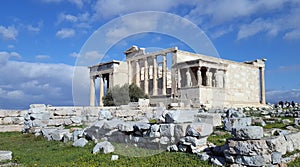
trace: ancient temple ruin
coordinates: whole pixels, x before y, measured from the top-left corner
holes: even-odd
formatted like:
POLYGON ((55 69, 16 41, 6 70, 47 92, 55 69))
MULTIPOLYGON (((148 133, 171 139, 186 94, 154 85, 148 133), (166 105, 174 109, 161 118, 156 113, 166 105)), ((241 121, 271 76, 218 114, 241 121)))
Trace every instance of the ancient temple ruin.
POLYGON ((155 52, 146 53, 145 49, 133 46, 124 52, 126 56, 126 62, 115 60, 94 65, 89 67, 90 71, 90 106, 95 106, 95 79, 99 79, 100 86, 99 105, 103 106, 102 98, 105 90, 117 85, 129 84, 133 83, 142 88, 145 93, 149 95, 151 104, 157 104, 162 101, 166 105, 173 103, 177 103, 183 106, 194 107, 198 107, 202 105, 215 108, 222 107, 251 106, 258 106, 265 105, 265 83, 264 79, 265 59, 258 59, 253 61, 241 62, 236 62, 219 58, 188 52, 180 50, 176 47, 162 50, 155 52))

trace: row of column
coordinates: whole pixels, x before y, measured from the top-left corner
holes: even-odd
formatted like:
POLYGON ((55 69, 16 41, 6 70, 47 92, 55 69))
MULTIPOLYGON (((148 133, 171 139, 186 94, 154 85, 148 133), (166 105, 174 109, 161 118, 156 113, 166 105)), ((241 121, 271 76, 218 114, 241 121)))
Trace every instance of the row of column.
MULTIPOLYGON (((95 79, 98 78, 99 78, 99 106, 103 107, 101 106, 103 106, 104 88, 105 90, 104 78, 101 73, 99 76, 90 76, 90 106, 95 106, 95 79)), ((109 84, 108 87, 111 87, 112 85, 112 74, 109 73, 108 84, 109 84)))
MULTIPOLYGON (((225 87, 224 86, 224 71, 216 69, 216 72, 214 73, 211 72, 208 67, 206 67, 206 71, 204 76, 203 76, 201 71, 201 67, 198 67, 197 72, 198 73, 193 75, 197 75, 197 86, 202 86, 200 85, 207 86, 211 86, 221 88, 225 87)), ((193 87, 192 76, 190 69, 191 68, 186 68, 185 78, 186 80, 186 87, 193 87)), ((182 87, 181 82, 181 78, 180 69, 178 69, 178 88, 182 87)))
MULTIPOLYGON (((135 60, 135 72, 136 74, 135 79, 135 83, 138 87, 142 86, 140 85, 141 75, 140 65, 139 61, 141 60, 144 61, 144 85, 143 89, 145 93, 145 94, 149 94, 149 71, 148 56, 147 58, 135 60)), ((152 57, 151 57, 153 61, 153 71, 152 75, 153 81, 153 88, 152 95, 158 95, 158 70, 157 59, 157 55, 152 57)), ((166 55, 162 55, 163 60, 162 63, 162 95, 166 95, 167 85, 167 62, 166 55)), ((132 82, 132 71, 133 73, 132 66, 132 61, 129 60, 128 63, 128 76, 129 84, 133 83, 132 82)))

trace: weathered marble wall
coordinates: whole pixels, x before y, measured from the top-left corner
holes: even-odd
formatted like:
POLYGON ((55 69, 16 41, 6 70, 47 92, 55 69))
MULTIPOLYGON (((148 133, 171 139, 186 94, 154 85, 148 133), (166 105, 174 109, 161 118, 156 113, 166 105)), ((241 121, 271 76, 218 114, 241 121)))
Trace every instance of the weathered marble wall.
POLYGON ((0 110, 0 132, 18 131, 22 131, 21 130, 23 127, 24 119, 24 115, 28 112, 25 110, 0 110))

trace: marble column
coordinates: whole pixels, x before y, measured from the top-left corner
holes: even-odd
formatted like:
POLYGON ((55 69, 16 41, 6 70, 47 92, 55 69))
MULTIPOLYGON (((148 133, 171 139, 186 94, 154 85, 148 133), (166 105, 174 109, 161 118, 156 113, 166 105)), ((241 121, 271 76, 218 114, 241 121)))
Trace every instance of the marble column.
POLYGON ((266 104, 265 91, 265 78, 264 74, 265 68, 263 67, 260 68, 260 74, 261 72, 260 76, 261 74, 261 102, 262 104, 266 104))
POLYGON ((179 67, 178 69, 178 73, 177 76, 178 74, 177 79, 178 79, 177 82, 178 85, 176 86, 179 88, 181 88, 181 73, 179 67))
POLYGON ((145 58, 144 65, 144 90, 145 94, 146 94, 150 93, 148 92, 149 88, 148 77, 148 62, 147 58, 145 58))
POLYGON ((136 81, 135 82, 137 83, 135 83, 139 88, 140 86, 140 71, 139 60, 136 60, 135 64, 136 62, 136 72, 135 70, 136 76, 136 81))
POLYGON ((157 95, 158 94, 157 89, 158 91, 157 76, 157 58, 155 55, 153 58, 153 95, 157 95))
POLYGON ((130 85, 132 82, 132 72, 131 65, 131 61, 127 61, 128 63, 128 84, 130 85))
POLYGON ((113 86, 113 72, 111 72, 109 73, 109 77, 108 84, 109 82, 108 88, 112 88, 113 86))
POLYGON ((167 64, 166 55, 163 55, 163 59, 162 74, 162 95, 166 95, 167 79, 167 64))
POLYGON ((177 94, 177 85, 176 81, 177 77, 177 68, 176 64, 178 63, 176 63, 177 57, 177 53, 172 53, 171 56, 172 54, 172 59, 171 74, 171 90, 172 96, 170 97, 174 97, 175 94, 177 94))
POLYGON ((99 83, 100 89, 100 91, 99 94, 100 92, 99 97, 99 106, 103 107, 101 106, 103 106, 103 102, 102 98, 104 97, 104 83, 102 75, 101 74, 99 78, 100 80, 100 85, 99 83))
POLYGON ((94 76, 90 76, 90 106, 95 106, 95 77, 94 76))

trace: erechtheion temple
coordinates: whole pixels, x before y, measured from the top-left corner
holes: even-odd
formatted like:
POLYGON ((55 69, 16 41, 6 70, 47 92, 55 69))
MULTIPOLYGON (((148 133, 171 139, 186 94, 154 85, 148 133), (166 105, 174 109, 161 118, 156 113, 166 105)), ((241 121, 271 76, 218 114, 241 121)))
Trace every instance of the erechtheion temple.
POLYGON ((236 62, 180 50, 176 47, 162 50, 156 52, 146 53, 144 48, 140 48, 136 46, 133 46, 124 52, 126 56, 126 62, 120 61, 113 61, 101 63, 90 67, 90 105, 95 107, 95 79, 99 79, 100 91, 99 106, 103 106, 102 98, 105 90, 117 85, 129 84, 133 83, 143 89, 145 93, 149 95, 151 105, 161 102, 166 104, 177 103, 185 106, 196 107, 202 105, 210 107, 256 106, 265 105, 265 84, 264 79, 265 59, 261 59, 245 62, 236 62))

